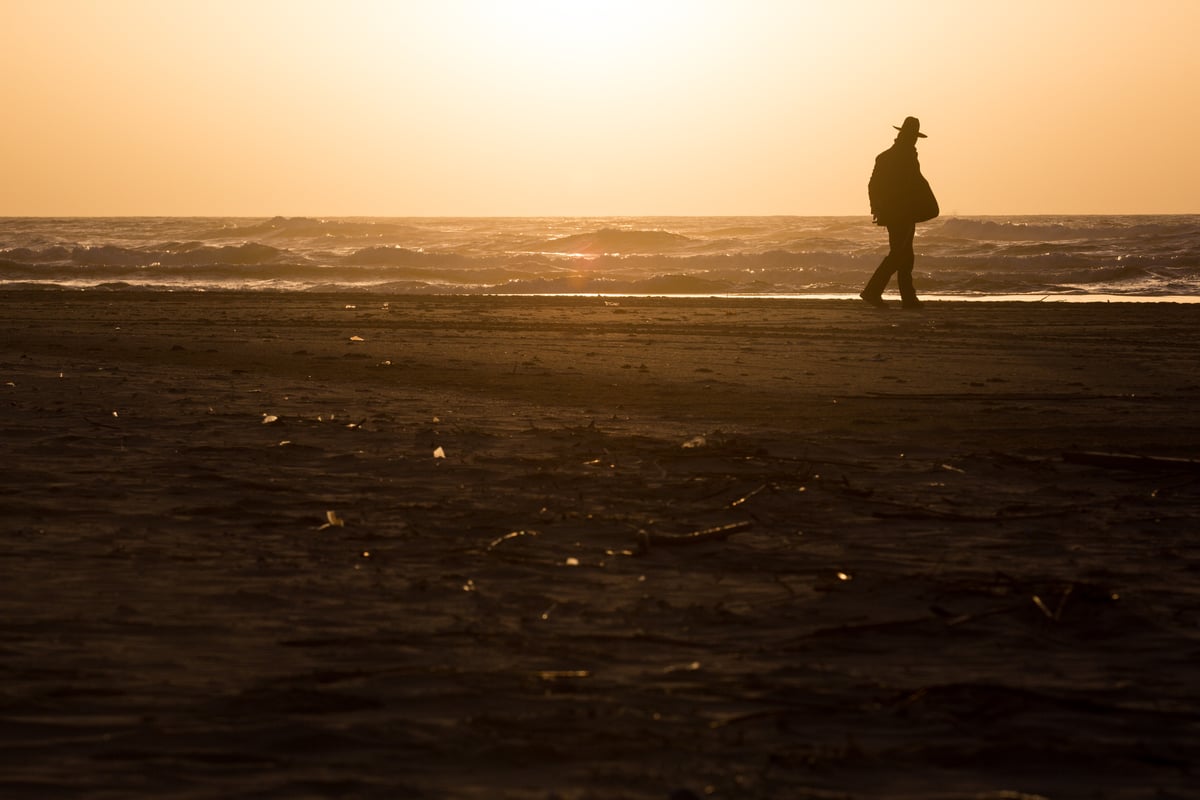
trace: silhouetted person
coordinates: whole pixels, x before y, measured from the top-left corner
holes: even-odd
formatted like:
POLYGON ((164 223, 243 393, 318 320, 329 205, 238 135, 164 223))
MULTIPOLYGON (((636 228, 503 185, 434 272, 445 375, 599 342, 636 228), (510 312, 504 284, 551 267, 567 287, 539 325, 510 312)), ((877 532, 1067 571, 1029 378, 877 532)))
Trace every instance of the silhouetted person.
POLYGON ((927 138, 919 129, 919 120, 913 117, 906 117, 892 147, 877 156, 869 185, 871 213, 876 224, 888 227, 889 251, 859 296, 872 305, 886 307, 881 295, 892 275, 896 275, 904 308, 918 308, 920 304, 913 287, 912 274, 914 263, 913 243, 916 224, 935 218, 939 213, 938 204, 928 183, 921 173, 915 145, 918 138, 927 138))

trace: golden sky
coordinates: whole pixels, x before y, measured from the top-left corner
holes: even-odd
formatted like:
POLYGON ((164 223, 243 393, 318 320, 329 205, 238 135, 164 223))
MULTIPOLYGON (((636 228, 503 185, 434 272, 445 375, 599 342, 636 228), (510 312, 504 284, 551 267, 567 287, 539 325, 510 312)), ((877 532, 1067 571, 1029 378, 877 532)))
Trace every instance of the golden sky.
POLYGON ((922 119, 921 161, 946 214, 1123 213, 1200 213, 1200 47, 1200 2, 1188 0, 924 0, 915 3, 824 0, 0 0, 3 123, 0 127, 0 215, 612 215, 867 214, 866 185, 872 163, 907 114, 922 119))

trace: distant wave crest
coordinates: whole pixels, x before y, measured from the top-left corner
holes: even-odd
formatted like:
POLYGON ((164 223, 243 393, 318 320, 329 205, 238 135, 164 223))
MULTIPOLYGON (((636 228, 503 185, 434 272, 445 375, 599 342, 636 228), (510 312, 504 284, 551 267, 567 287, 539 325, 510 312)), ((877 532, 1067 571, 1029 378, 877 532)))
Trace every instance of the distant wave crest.
POLYGON ((471 264, 473 260, 467 256, 452 252, 428 252, 395 246, 376 246, 357 250, 342 259, 345 264, 385 266, 408 266, 417 265, 431 267, 441 266, 448 267, 461 267, 471 264))
POLYGON ((162 265, 180 266, 195 265, 253 265, 277 262, 285 251, 260 243, 248 243, 240 245, 212 246, 189 243, 185 244, 169 244, 155 249, 129 248, 112 245, 85 246, 72 248, 54 247, 38 251, 24 249, 18 250, 0 251, 0 256, 26 263, 70 263, 81 266, 100 267, 122 266, 131 267, 162 265))
POLYGON ((414 225, 386 220, 369 220, 323 219, 304 217, 287 217, 277 216, 264 221, 247 224, 232 223, 224 226, 205 230, 197 238, 205 239, 224 238, 267 239, 294 238, 352 239, 371 238, 392 238, 404 234, 410 234, 420 230, 414 225))
POLYGON ((542 245, 543 252, 590 254, 629 253, 651 253, 677 250, 688 245, 691 241, 688 236, 661 230, 623 230, 611 228, 605 228, 596 231, 570 235, 549 240, 542 245))
MULTIPOLYGON (((1060 242, 1076 240, 1125 239, 1175 235, 1181 232, 1179 224, 1128 224, 1115 221, 1110 218, 1077 218, 1061 222, 1003 221, 984 219, 950 218, 934 229, 935 235, 974 241, 1007 241, 1060 242)), ((1182 232, 1194 236, 1200 232, 1200 227, 1182 225, 1182 232)))
MULTIPOLYGON (((0 286, 66 286, 115 290, 134 288, 415 292, 706 294, 856 294, 887 250, 887 234, 864 217, 525 219, 331 219, 273 217, 265 220, 165 218, 77 219, 0 219, 0 286)), ((919 227, 916 241, 918 290, 924 293, 965 294, 1102 293, 1156 296, 1200 293, 1200 216, 1156 217, 1054 217, 950 218, 919 227)))

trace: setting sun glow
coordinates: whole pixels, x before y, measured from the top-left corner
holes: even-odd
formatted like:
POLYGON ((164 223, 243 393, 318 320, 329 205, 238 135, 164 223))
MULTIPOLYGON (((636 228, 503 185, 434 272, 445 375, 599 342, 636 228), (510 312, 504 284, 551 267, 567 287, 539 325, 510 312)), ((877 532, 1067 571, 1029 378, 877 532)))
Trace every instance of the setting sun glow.
POLYGON ((580 0, 576 2, 542 0, 538 2, 496 3, 482 6, 473 24, 482 35, 481 45, 491 41, 513 58, 513 63, 498 66, 543 69, 550 67, 571 73, 580 72, 595 74, 617 73, 626 78, 636 76, 638 70, 652 71, 659 66, 650 57, 657 51, 669 55, 674 22, 686 20, 686 8, 682 3, 670 6, 649 4, 638 0, 580 0))
POLYGON ((865 0, 836 4, 803 0, 247 0, 125 0, 100 4, 78 0, 15 0, 0 5, 0 23, 10 35, 0 57, 7 83, 0 150, 7 186, 0 214, 370 214, 418 215, 741 214, 863 214, 869 166, 905 115, 919 116, 931 137, 921 145, 922 164, 949 211, 968 213, 1194 212, 1200 205, 1200 161, 1192 156, 1193 95, 1200 78, 1200 57, 1189 39, 1200 26, 1200 4, 1155 0, 1137 5, 1071 0, 970 3, 934 0, 917 7, 865 0))

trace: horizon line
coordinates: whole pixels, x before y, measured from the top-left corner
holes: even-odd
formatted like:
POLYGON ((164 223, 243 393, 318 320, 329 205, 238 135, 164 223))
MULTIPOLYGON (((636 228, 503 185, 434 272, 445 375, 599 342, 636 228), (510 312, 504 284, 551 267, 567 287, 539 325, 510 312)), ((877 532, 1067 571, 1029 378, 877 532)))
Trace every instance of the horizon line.
MULTIPOLYGON (((806 213, 786 212, 764 213, 533 213, 518 214, 446 213, 340 213, 330 214, 312 213, 292 214, 270 213, 261 214, 239 213, 186 213, 182 214, 160 213, 87 213, 83 214, 57 213, 16 214, 0 212, 0 219, 184 219, 223 218, 246 219, 387 219, 585 219, 672 218, 680 219, 717 218, 871 218, 870 213, 806 213)), ((1200 216, 1200 211, 1182 212, 1177 211, 1045 212, 965 212, 955 211, 939 215, 936 219, 967 217, 1131 217, 1154 216, 1200 216)))

